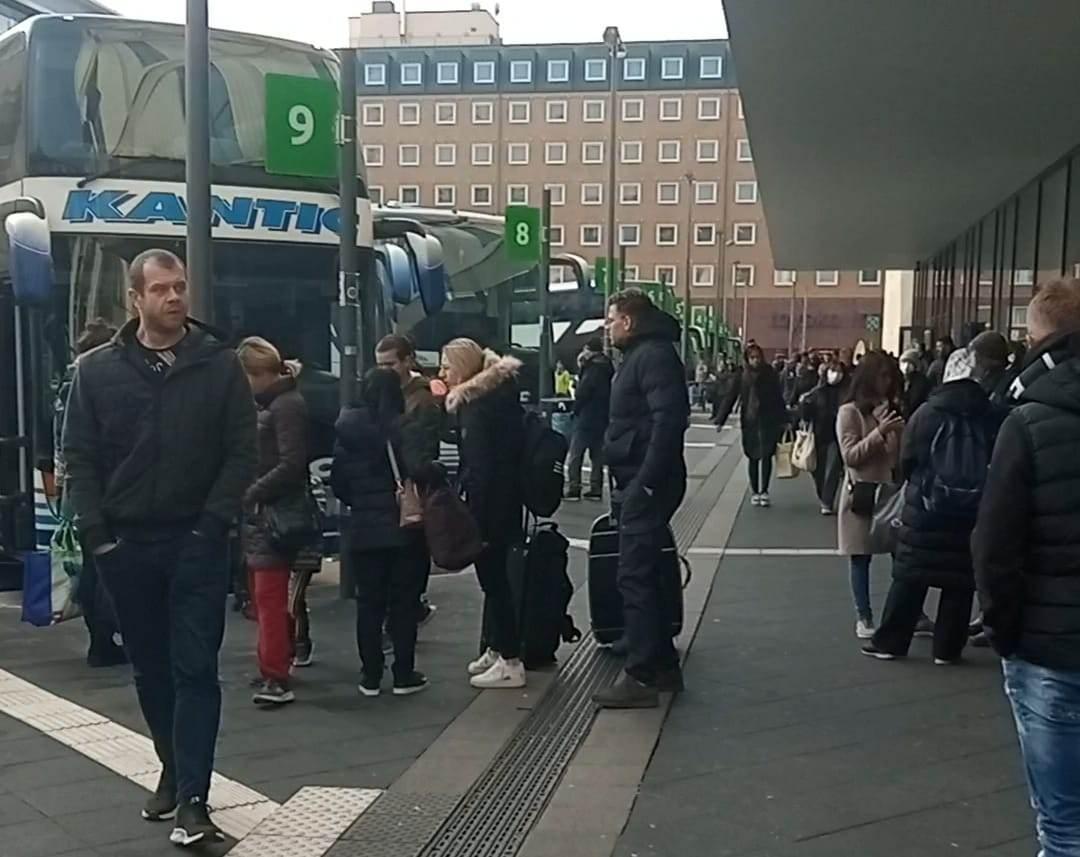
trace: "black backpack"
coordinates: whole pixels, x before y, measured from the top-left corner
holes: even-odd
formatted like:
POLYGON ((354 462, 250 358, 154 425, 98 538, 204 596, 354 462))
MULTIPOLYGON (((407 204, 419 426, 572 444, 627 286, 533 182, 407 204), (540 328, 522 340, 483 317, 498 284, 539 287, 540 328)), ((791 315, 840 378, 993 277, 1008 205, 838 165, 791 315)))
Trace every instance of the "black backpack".
POLYGON ((559 507, 564 492, 564 469, 568 448, 567 440, 563 435, 553 430, 540 415, 534 412, 526 412, 524 418, 524 437, 520 473, 524 506, 534 515, 545 518, 553 515, 559 507))
POLYGON ((990 439, 980 423, 974 419, 950 413, 936 432, 931 443, 929 465, 922 487, 923 506, 928 512, 953 517, 972 519, 976 517, 988 470, 992 449, 990 439))

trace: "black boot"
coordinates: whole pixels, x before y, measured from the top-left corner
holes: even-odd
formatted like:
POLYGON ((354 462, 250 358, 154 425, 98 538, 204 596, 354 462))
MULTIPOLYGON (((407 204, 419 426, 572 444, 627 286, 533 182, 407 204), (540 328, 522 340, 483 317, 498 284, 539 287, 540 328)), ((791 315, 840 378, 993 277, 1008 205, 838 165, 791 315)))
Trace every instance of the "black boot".
POLYGON ((634 678, 624 671, 608 689, 597 692, 593 697, 594 703, 601 708, 622 709, 655 708, 659 703, 659 696, 657 688, 643 683, 634 678))

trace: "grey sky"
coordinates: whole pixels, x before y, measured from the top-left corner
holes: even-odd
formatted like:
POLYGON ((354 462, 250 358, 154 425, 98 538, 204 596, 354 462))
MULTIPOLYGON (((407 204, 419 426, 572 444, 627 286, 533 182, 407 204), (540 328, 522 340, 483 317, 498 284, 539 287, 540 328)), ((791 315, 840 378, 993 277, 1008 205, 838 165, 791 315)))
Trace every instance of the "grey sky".
MULTIPOLYGON (((624 0, 499 0, 501 29, 505 42, 600 41, 605 25, 616 24, 627 41, 722 37, 727 34, 721 3, 716 0, 657 0, 629 3, 624 0)), ((290 38, 329 48, 344 46, 347 40, 347 19, 370 9, 370 0, 209 0, 211 26, 290 38)), ((123 15, 159 20, 183 22, 185 0, 103 0, 107 4, 123 15)), ((411 10, 468 8, 472 0, 411 0, 404 5, 411 10)), ((483 0, 482 7, 494 11, 495 0, 483 0)))

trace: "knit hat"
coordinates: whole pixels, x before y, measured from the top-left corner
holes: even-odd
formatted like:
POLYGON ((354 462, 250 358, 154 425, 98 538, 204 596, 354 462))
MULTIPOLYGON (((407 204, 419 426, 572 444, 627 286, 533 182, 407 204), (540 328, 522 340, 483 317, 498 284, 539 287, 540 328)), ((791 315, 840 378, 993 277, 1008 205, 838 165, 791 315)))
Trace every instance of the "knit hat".
POLYGON ((943 375, 943 382, 947 383, 971 378, 975 367, 975 354, 970 348, 958 348, 949 357, 943 375))

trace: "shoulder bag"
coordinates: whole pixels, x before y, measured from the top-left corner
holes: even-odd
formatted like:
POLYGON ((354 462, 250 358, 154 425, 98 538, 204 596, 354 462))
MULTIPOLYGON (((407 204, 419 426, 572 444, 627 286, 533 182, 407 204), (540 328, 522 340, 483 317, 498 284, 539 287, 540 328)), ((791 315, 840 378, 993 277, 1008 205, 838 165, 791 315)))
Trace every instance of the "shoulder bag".
POLYGON ((274 548, 284 553, 291 553, 312 544, 321 537, 322 531, 315 503, 310 491, 310 487, 306 485, 298 491, 265 505, 263 509, 264 518, 271 543, 274 548))
POLYGON ((396 496, 399 509, 399 526, 406 528, 423 526, 424 516, 423 504, 414 480, 403 478, 391 443, 388 439, 386 446, 391 468, 396 485, 396 496))

